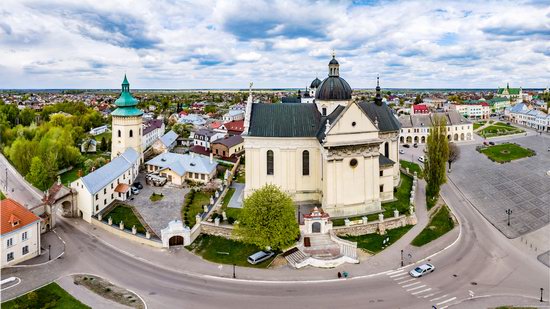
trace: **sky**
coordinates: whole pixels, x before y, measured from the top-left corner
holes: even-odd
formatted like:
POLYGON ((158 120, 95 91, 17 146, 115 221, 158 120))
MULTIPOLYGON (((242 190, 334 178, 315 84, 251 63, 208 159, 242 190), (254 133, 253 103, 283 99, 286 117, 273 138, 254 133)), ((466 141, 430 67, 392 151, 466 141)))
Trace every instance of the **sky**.
POLYGON ((247 88, 251 81, 258 88, 307 87, 316 76, 323 80, 328 74, 328 63, 333 52, 340 64, 340 74, 354 88, 374 88, 379 73, 382 88, 496 88, 509 82, 511 87, 544 88, 550 84, 550 1, 544 1, 348 1, 242 1, 238 0, 224 1, 205 0, 195 1, 163 0, 104 1, 2 0, 0 4, 0 88, 119 88, 125 72, 133 89, 247 88))

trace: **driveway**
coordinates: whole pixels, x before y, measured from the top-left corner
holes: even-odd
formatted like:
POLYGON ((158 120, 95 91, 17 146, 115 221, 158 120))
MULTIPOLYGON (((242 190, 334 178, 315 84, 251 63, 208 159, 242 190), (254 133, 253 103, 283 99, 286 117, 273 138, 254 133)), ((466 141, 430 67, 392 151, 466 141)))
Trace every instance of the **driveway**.
POLYGON ((144 186, 138 195, 133 195, 134 200, 128 200, 127 203, 134 206, 136 208, 147 223, 160 238, 161 230, 167 226, 169 222, 175 219, 181 219, 181 208, 184 202, 184 196, 191 190, 188 188, 179 188, 168 184, 162 187, 157 187, 145 184, 144 174, 140 174, 137 179, 144 186), (159 194, 163 194, 164 196, 160 201, 152 202, 150 198, 153 192, 159 194))
POLYGON ((245 185, 246 184, 233 182, 231 185, 232 188, 235 188, 235 191, 230 200, 228 204, 228 207, 233 208, 242 208, 243 197, 243 193, 245 185))

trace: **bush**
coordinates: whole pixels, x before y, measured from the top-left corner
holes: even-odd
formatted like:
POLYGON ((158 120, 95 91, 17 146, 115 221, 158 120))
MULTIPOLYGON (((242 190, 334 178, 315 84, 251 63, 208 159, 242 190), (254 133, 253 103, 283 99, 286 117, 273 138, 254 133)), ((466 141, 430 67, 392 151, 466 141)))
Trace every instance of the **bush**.
POLYGON ((232 225, 233 223, 234 225, 235 220, 236 219, 232 217, 228 217, 227 219, 228 223, 232 225))
POLYGON ((215 219, 219 216, 218 213, 213 213, 211 217, 213 219, 215 219))
POLYGON ((184 221, 186 226, 189 226, 190 223, 188 219, 184 219, 186 220, 184 221))

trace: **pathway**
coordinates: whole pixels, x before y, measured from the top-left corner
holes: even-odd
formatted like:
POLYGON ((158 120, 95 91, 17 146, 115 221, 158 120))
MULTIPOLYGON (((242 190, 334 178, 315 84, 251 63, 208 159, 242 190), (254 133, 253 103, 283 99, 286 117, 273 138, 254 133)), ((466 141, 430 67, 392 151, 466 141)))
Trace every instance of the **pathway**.
POLYGON ((228 204, 228 207, 233 208, 242 208, 242 204, 244 195, 244 189, 245 185, 246 184, 233 182, 230 186, 235 189, 235 191, 231 198, 231 199, 228 204))

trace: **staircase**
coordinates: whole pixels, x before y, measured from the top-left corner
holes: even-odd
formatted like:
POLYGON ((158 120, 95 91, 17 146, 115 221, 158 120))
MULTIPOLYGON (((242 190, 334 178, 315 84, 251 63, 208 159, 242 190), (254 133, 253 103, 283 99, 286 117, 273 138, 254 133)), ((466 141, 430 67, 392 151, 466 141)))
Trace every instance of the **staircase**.
POLYGON ((302 267, 302 265, 308 258, 302 251, 295 247, 283 253, 283 255, 290 265, 296 268, 298 268, 302 267))
POLYGON ((313 257, 323 259, 330 259, 337 258, 340 254, 340 249, 339 245, 332 240, 329 235, 325 234, 326 235, 312 235, 308 236, 310 240, 310 246, 303 249, 305 253, 313 257))

